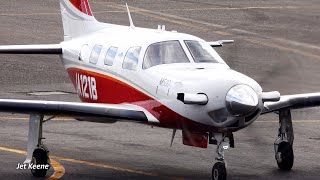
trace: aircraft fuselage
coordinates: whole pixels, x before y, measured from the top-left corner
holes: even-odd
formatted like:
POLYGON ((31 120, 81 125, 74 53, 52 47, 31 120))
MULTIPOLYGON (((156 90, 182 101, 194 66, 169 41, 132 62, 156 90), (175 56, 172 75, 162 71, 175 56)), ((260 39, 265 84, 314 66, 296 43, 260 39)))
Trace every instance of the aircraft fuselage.
MULTIPOLYGON (((204 132, 235 131, 245 127, 252 123, 261 114, 262 104, 260 96, 262 90, 258 83, 246 76, 233 70, 222 60, 218 54, 213 54, 218 62, 195 62, 195 53, 190 50, 189 42, 206 42, 202 39, 189 35, 175 32, 118 26, 111 28, 107 28, 87 36, 66 41, 61 44, 63 51, 62 59, 65 67, 80 97, 83 102, 117 104, 130 104, 141 107, 152 115, 156 120, 154 124, 158 126, 177 129, 185 129, 204 132), (249 96, 253 96, 253 106, 246 112, 241 112, 243 108, 230 112, 230 108, 238 108, 225 102, 228 91, 239 84, 242 92, 242 85, 249 96), (152 62, 146 63, 148 56, 160 57, 165 56, 171 57, 168 49, 175 47, 181 48, 181 56, 187 60, 181 62, 157 64, 159 62, 152 62), (189 103, 176 97, 180 93, 186 98, 190 96, 196 100, 189 103), (207 98, 207 103, 197 103, 197 99, 207 98), (143 42, 139 37, 144 37, 143 42), (152 45, 156 46, 154 51, 152 45), (236 111, 241 111, 238 115, 236 111)), ((174 51, 175 55, 180 53, 174 51)))

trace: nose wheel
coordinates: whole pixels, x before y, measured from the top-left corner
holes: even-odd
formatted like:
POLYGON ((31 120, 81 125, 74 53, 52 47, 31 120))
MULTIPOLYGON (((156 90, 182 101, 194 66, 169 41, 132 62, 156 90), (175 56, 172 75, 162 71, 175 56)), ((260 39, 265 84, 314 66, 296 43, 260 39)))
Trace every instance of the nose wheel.
POLYGON ((216 162, 213 167, 212 170, 212 179, 215 180, 226 180, 227 176, 226 166, 225 166, 224 162, 216 162))
POLYGON ((230 146, 230 142, 229 138, 224 135, 226 134, 220 133, 213 133, 211 138, 217 145, 216 151, 217 157, 215 158, 217 161, 214 165, 212 169, 212 179, 215 180, 226 180, 227 178, 226 162, 224 158, 224 150, 227 150, 230 146))
POLYGON ((292 145, 291 145, 287 142, 281 142, 278 146, 277 152, 276 155, 276 159, 278 167, 282 170, 286 170, 287 171, 292 169, 294 161, 294 157, 292 145))

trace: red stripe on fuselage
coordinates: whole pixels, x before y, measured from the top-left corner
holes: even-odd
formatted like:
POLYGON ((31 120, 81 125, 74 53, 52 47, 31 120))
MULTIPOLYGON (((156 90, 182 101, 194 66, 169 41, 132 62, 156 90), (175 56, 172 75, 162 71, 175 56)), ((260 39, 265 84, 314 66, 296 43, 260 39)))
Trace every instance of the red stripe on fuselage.
POLYGON ((158 101, 140 91, 126 83, 107 75, 81 69, 75 68, 68 68, 67 71, 76 89, 77 89, 77 74, 84 75, 88 77, 94 77, 96 82, 96 87, 98 99, 94 100, 80 96, 80 98, 83 102, 98 103, 119 104, 124 103, 128 103, 132 104, 137 105, 144 108, 160 121, 160 126, 162 127, 180 129, 184 129, 196 131, 216 131, 217 129, 213 127, 198 123, 187 118, 182 116, 164 105, 158 101))
POLYGON ((90 16, 93 16, 91 9, 89 5, 88 0, 69 0, 73 5, 75 7, 80 11, 83 13, 84 13, 90 16))

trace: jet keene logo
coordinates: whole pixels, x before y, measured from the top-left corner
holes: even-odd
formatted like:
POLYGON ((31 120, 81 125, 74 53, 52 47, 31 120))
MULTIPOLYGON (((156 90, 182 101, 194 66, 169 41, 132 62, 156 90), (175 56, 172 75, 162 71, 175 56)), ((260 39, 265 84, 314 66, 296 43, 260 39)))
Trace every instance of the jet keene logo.
POLYGON ((18 163, 16 170, 17 169, 44 169, 48 170, 50 166, 49 164, 32 164, 34 163, 22 164, 18 163))
POLYGON ((96 85, 96 81, 94 77, 91 77, 89 76, 76 73, 76 86, 77 92, 79 95, 79 96, 87 99, 96 100, 98 99, 98 97, 96 85))

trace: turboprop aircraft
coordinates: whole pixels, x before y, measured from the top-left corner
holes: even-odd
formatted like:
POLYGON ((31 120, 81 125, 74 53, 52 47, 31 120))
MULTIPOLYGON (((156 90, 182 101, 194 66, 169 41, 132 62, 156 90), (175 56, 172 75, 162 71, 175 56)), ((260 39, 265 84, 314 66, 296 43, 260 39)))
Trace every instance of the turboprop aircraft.
MULTIPOLYGON (((320 93, 290 95, 282 96, 277 91, 265 92, 257 82, 249 77, 231 69, 216 52, 213 48, 233 41, 225 40, 209 42, 194 36, 173 31, 166 31, 162 25, 157 29, 148 29, 135 27, 128 8, 130 26, 124 26, 98 22, 94 17, 87 0, 61 0, 60 2, 64 33, 64 41, 59 44, 35 45, 8 45, 0 46, 0 53, 15 54, 48 54, 59 55, 65 68, 69 75, 82 103, 73 102, 6 99, 0 99, 0 111, 4 112, 23 113, 30 114, 28 141, 28 151, 25 163, 32 163, 38 165, 49 165, 48 150, 42 142, 42 124, 56 116, 73 117, 79 120, 103 123, 112 123, 118 121, 127 121, 173 129, 173 140, 176 129, 182 130, 183 138, 183 144, 197 147, 206 148, 208 144, 217 144, 216 155, 216 162, 212 169, 212 178, 218 180, 227 178, 227 174, 224 156, 224 151, 230 147, 234 147, 233 133, 250 125, 261 115, 274 112, 279 115, 279 128, 278 137, 274 144, 276 160, 279 168, 283 170, 290 170, 293 165, 294 157, 292 145, 294 139, 291 116, 291 110, 301 108, 320 106, 320 93)), ((48 169, 32 169, 32 175, 44 177, 48 169)))

